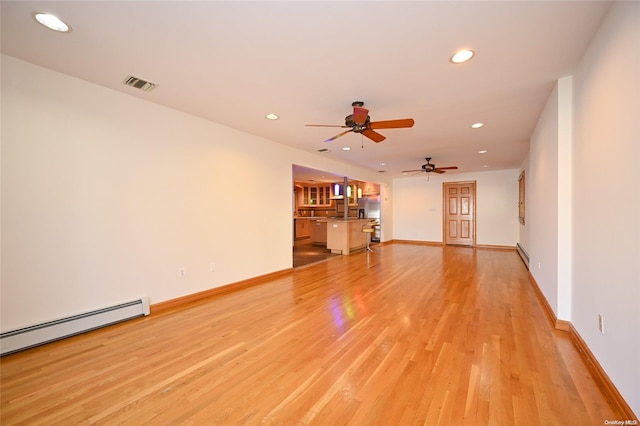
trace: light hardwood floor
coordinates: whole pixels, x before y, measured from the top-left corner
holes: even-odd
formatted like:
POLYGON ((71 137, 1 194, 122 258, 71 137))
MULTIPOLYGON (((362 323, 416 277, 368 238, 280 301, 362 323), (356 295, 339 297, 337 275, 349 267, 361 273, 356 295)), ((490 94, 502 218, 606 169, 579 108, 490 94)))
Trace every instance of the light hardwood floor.
POLYGON ((597 425, 620 417, 598 389, 566 333, 552 329, 536 297, 525 268, 515 251, 395 244, 376 247, 375 253, 336 257, 246 289, 1 358, 1 421, 2 425, 143 424, 218 424, 415 425, 597 425))

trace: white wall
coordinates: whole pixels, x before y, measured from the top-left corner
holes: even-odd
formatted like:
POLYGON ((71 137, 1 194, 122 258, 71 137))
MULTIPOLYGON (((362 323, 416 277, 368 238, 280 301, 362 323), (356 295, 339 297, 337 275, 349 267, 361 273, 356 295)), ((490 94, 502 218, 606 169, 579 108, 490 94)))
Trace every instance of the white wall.
POLYGON ((620 2, 614 4, 609 16, 592 42, 574 76, 573 207, 573 277, 571 321, 636 414, 640 415, 640 241, 640 224, 638 220, 640 208, 640 67, 640 2, 620 2), (605 335, 598 332, 598 314, 604 315, 605 335))
POLYGON ((558 129, 558 86, 556 86, 548 99, 543 112, 530 139, 530 160, 528 178, 528 212, 530 271, 557 317, 558 310, 558 284, 557 280, 558 266, 558 129))
POLYGON ((640 150, 640 2, 621 2, 616 3, 583 57, 580 66, 572 77, 561 78, 548 101, 531 138, 528 180, 528 232, 532 273, 558 318, 570 320, 633 410, 640 414, 640 269, 640 224, 637 213, 640 209, 640 170, 638 163, 640 150), (604 317, 604 335, 598 329, 598 317, 601 313, 604 317))
POLYGON ((393 179, 393 213, 394 239, 433 242, 443 242, 443 203, 442 192, 443 182, 468 181, 476 181, 476 243, 482 245, 513 246, 518 242, 518 169, 493 171, 442 175, 432 174, 413 177, 393 179))
POLYGON ((108 89, 2 55, 2 180, 1 325, 3 331, 148 296, 152 304, 291 267, 292 217, 291 213, 292 163, 375 182, 380 180, 379 174, 297 150, 108 89), (179 268, 186 268, 186 277, 178 277, 179 268), (215 272, 209 271, 211 262, 216 264, 215 272))
POLYGON ((524 171, 525 175, 525 224, 519 224, 519 237, 518 241, 520 245, 528 255, 530 252, 529 230, 530 214, 531 207, 529 199, 530 197, 530 181, 529 172, 530 168, 529 164, 530 160, 530 156, 528 152, 525 158, 520 165, 519 174, 524 171))
POLYGON ((572 289, 572 174, 573 163, 572 159, 573 127, 573 105, 572 101, 573 91, 573 78, 569 76, 558 79, 558 144, 557 157, 558 161, 557 180, 557 252, 558 256, 557 263, 557 318, 563 320, 570 320, 572 305, 571 301, 572 289))

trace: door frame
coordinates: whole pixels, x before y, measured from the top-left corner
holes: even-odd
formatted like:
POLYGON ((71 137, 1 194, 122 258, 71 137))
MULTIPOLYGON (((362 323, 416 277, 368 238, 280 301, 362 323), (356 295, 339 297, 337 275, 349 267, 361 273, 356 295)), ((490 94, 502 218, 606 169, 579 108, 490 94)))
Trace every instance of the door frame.
POLYGON ((477 181, 473 180, 469 180, 467 181, 455 181, 443 182, 442 193, 443 210, 442 221, 443 245, 456 245, 447 243, 447 220, 448 216, 447 213, 448 209, 447 202, 447 190, 449 185, 466 184, 473 184, 473 205, 472 210, 473 212, 472 235, 473 244, 466 246, 476 248, 477 244, 476 236, 477 218, 477 211, 476 207, 477 203, 477 181))

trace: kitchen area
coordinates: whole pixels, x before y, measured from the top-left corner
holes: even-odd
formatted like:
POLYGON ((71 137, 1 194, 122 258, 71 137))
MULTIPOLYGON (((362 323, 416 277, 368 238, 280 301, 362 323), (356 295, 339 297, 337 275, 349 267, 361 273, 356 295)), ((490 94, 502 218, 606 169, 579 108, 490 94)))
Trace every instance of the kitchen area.
POLYGON ((338 176, 325 175, 311 176, 302 172, 294 166, 293 217, 294 245, 294 267, 300 266, 337 255, 348 255, 355 251, 366 250, 368 244, 380 242, 380 185, 338 176), (363 232, 363 228, 371 228, 372 232, 363 232))

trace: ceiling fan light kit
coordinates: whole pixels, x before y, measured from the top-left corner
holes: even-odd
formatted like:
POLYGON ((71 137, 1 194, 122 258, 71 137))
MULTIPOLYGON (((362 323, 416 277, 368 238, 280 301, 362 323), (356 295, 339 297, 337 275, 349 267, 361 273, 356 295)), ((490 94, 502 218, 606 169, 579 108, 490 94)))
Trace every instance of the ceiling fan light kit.
POLYGON ((324 141, 330 142, 348 133, 359 133, 377 143, 381 142, 387 138, 374 130, 378 129, 409 128, 415 124, 414 120, 411 118, 371 122, 368 109, 364 108, 364 102, 360 101, 355 101, 352 103, 353 113, 345 117, 345 125, 321 125, 307 124, 307 126, 322 127, 337 127, 350 129, 338 134, 324 141))

